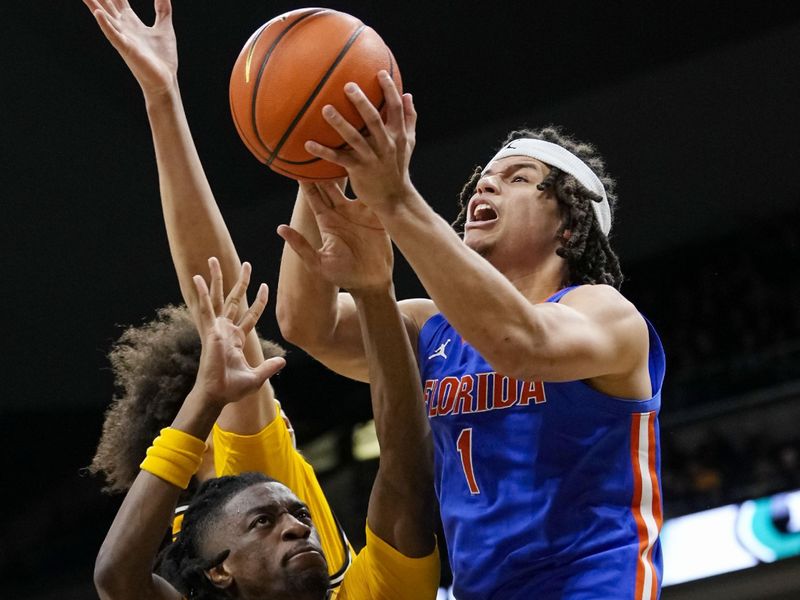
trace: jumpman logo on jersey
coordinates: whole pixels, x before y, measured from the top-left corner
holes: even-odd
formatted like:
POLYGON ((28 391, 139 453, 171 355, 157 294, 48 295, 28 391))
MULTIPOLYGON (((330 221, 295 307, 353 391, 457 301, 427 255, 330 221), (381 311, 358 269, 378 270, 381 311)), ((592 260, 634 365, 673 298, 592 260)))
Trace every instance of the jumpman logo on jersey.
POLYGON ((445 350, 446 346, 450 343, 451 339, 447 339, 444 343, 441 344, 433 354, 427 358, 430 359, 437 357, 442 357, 446 359, 447 355, 445 354, 445 350))

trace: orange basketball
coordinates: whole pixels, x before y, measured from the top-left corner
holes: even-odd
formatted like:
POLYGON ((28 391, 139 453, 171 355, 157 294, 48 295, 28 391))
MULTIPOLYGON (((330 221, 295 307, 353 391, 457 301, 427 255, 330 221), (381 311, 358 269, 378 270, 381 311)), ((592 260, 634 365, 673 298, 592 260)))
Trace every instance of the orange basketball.
POLYGON ((400 73, 390 50, 376 32, 351 15, 323 8, 305 8, 288 12, 272 19, 256 31, 245 44, 233 68, 229 91, 232 115, 239 135, 256 158, 276 172, 294 179, 313 180, 331 179, 346 175, 344 168, 310 155, 303 147, 308 139, 332 147, 342 147, 344 141, 321 116, 322 107, 330 103, 353 125, 361 130, 365 124, 342 90, 347 82, 356 82, 375 106, 382 109, 385 100, 376 75, 382 69, 387 71, 402 90, 400 73))

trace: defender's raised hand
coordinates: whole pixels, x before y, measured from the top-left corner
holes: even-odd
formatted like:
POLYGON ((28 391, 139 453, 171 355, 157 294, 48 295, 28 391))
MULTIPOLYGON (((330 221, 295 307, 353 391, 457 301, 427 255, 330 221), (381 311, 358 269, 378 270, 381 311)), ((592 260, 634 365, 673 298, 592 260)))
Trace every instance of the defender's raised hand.
POLYGON ((123 58, 142 88, 145 94, 158 94, 169 90, 176 82, 178 60, 175 35, 172 23, 172 8, 169 0, 154 0, 155 23, 149 27, 145 25, 131 8, 127 0, 83 0, 85 5, 90 9, 105 36, 123 58))
POLYGON ((279 357, 271 358, 254 367, 249 366, 243 352, 246 337, 258 321, 267 303, 268 291, 266 284, 260 285, 254 302, 241 318, 235 321, 240 306, 244 303, 251 270, 250 263, 243 263, 239 278, 227 298, 223 298, 223 285, 221 268, 217 259, 213 257, 208 260, 211 277, 210 290, 202 276, 196 275, 193 279, 198 293, 198 304, 194 316, 202 342, 202 350, 195 389, 221 405, 237 401, 261 387, 269 377, 278 372, 285 364, 285 360, 279 357))
POLYGON ((392 208, 413 188, 408 169, 415 142, 416 114, 410 94, 401 95, 392 79, 386 71, 379 71, 378 78, 384 93, 386 112, 386 122, 384 123, 379 112, 355 83, 348 83, 345 87, 345 93, 366 124, 368 135, 363 134, 349 122, 331 105, 323 106, 323 117, 342 137, 349 147, 338 149, 323 146, 313 140, 306 143, 305 148, 311 154, 346 168, 354 191, 358 198, 380 214, 382 210, 392 208))
POLYGON ((336 286, 347 290, 384 289, 391 285, 393 257, 390 240, 382 225, 371 209, 360 202, 347 199, 338 184, 331 182, 322 182, 314 184, 301 183, 302 192, 309 207, 313 213, 319 230, 322 244, 316 250, 301 233, 286 225, 281 225, 278 229, 279 234, 299 256, 308 270, 336 286))

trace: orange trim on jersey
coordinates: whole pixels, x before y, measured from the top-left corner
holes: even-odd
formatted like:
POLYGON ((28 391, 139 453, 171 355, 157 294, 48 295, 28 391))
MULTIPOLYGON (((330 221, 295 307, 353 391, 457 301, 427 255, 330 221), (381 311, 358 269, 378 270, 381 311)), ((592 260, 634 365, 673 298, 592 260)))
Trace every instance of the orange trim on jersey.
POLYGON ((642 480, 639 462, 639 431, 641 415, 633 414, 631 421, 631 441, 630 445, 631 457, 631 462, 633 469, 633 486, 632 511, 636 525, 638 541, 637 564, 635 590, 635 600, 641 600, 644 581, 644 565, 640 558, 646 542, 646 528, 640 510, 642 490, 642 480))
MULTIPOLYGON (((656 460, 657 456, 656 433, 656 423, 655 412, 648 421, 649 466, 650 474, 652 485, 652 511, 655 522, 657 528, 656 535, 660 533, 663 523, 660 483, 657 471, 656 460)), ((658 586, 657 573, 653 559, 653 554, 655 547, 655 540, 649 550, 648 559, 653 567, 653 577, 651 594, 651 598, 655 600, 658 596, 658 586)))
POLYGON ((634 490, 631 507, 637 530, 638 546, 635 592, 635 600, 654 600, 657 596, 657 572, 653 562, 652 555, 662 520, 659 484, 656 472, 655 412, 633 414, 631 422, 631 460, 633 471, 633 484, 634 490))

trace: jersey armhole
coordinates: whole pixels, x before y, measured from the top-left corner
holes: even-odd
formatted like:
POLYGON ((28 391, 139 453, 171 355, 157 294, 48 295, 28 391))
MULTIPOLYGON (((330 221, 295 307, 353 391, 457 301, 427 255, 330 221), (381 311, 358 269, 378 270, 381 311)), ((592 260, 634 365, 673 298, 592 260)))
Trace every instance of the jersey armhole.
POLYGON ((431 299, 410 299, 400 301, 399 300, 398 304, 412 346, 416 346, 419 335, 425 323, 433 316, 438 313, 438 309, 431 299))

